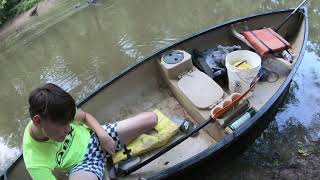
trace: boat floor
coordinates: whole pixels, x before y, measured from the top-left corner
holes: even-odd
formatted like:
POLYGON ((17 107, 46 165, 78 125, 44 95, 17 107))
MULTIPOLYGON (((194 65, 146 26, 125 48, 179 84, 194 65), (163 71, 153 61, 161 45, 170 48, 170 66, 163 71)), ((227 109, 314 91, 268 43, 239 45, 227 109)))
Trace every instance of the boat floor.
POLYGON ((270 69, 279 76, 278 79, 273 79, 276 80, 275 82, 259 81, 255 87, 253 96, 252 96, 248 98, 250 103, 256 110, 260 110, 266 103, 275 93, 283 83, 286 79, 288 75, 290 72, 290 66, 289 68, 287 64, 284 64, 274 59, 265 59, 267 60, 263 60, 262 65, 263 63, 263 67, 268 67, 266 68, 270 69))
MULTIPOLYGON (((183 142, 177 146, 154 161, 133 173, 127 177, 121 177, 121 179, 138 179, 139 177, 154 173, 167 168, 171 166, 175 165, 193 156, 206 149, 210 146, 216 143, 216 141, 204 131, 200 131, 196 136, 188 138, 183 142)), ((160 89, 160 90, 149 95, 143 98, 142 104, 138 104, 133 108, 125 110, 127 112, 131 112, 134 114, 143 111, 151 111, 155 109, 159 109, 162 113, 171 119, 176 118, 186 118, 194 122, 192 118, 180 104, 173 96, 168 89, 160 89), (148 104, 144 103, 148 101, 148 104)), ((158 149, 139 157, 143 160, 151 156, 162 149, 163 147, 158 149)), ((176 135, 175 135, 167 145, 168 145, 184 135, 184 133, 180 132, 176 135)), ((106 180, 108 177, 106 174, 106 180)))
MULTIPOLYGON (((177 164, 193 156, 206 149, 210 146, 215 144, 216 142, 205 130, 201 130, 197 136, 189 138, 177 146, 154 161, 126 177, 121 177, 124 179, 136 179, 142 176, 146 176, 162 170, 177 164)), ((135 114, 144 111, 151 111, 155 109, 159 109, 164 114, 171 119, 176 118, 186 118, 197 124, 177 100, 167 87, 161 87, 161 84, 158 91, 154 91, 139 100, 134 107, 130 106, 123 109, 121 114, 135 114)), ((273 70, 280 77, 274 82, 261 81, 256 85, 253 96, 247 99, 250 101, 251 106, 258 110, 271 98, 285 80, 290 70, 287 64, 285 64, 273 59, 269 59, 263 61, 263 66, 273 70)), ((146 159, 154 154, 164 147, 153 151, 145 155, 141 156, 142 159, 146 159)), ((173 142, 185 134, 181 133, 181 132, 173 138, 168 144, 173 142)))

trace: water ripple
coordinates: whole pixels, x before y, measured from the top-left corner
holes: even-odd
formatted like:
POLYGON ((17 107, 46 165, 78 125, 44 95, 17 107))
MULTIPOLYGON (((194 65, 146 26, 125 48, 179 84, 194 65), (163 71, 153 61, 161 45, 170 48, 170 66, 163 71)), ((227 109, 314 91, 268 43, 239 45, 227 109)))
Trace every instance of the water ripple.
POLYGON ((59 86, 68 92, 70 91, 80 84, 81 84, 81 80, 77 77, 77 75, 68 69, 68 64, 64 59, 64 58, 60 56, 55 56, 52 60, 49 66, 45 67, 42 68, 42 72, 40 76, 40 79, 45 82, 49 83, 53 83, 59 86))
POLYGON ((12 134, 10 136, 4 139, 3 137, 0 137, 0 170, 0 174, 4 174, 4 169, 6 169, 10 163, 11 165, 15 160, 21 153, 20 149, 16 147, 12 147, 8 145, 11 138, 12 134))

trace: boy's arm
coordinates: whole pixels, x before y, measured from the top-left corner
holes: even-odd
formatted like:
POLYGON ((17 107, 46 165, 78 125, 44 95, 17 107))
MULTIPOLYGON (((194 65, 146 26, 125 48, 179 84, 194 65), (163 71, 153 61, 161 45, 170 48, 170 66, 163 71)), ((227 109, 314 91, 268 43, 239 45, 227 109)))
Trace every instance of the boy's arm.
POLYGON ((97 135, 104 150, 111 154, 114 154, 115 152, 116 145, 114 141, 102 127, 96 119, 90 114, 86 112, 82 111, 77 111, 76 115, 75 116, 75 120, 79 121, 79 122, 83 123, 95 132, 97 135))

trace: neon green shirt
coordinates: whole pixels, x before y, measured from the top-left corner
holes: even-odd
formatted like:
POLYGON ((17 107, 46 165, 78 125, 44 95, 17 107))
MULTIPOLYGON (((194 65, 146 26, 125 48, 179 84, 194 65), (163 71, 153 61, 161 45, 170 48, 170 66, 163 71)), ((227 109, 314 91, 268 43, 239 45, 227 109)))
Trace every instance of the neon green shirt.
POLYGON ((83 125, 76 123, 71 123, 71 130, 68 134, 63 142, 58 142, 50 140, 43 142, 39 142, 33 139, 30 135, 29 130, 32 123, 31 121, 27 126, 24 132, 23 143, 23 156, 26 167, 29 173, 34 180, 52 180, 56 179, 52 172, 55 168, 62 171, 68 171, 82 160, 87 149, 90 137, 90 132, 88 128, 83 125))

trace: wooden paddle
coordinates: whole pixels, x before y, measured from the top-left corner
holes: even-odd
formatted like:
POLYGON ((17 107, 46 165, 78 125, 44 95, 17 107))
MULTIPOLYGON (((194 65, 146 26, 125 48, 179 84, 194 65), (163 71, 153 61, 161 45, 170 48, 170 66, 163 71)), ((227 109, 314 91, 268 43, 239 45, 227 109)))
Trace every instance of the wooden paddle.
POLYGON ((144 161, 138 164, 132 165, 131 167, 127 166, 125 167, 127 168, 113 170, 116 172, 117 176, 122 175, 128 175, 146 165, 156 159, 176 146, 182 142, 196 133, 207 125, 211 122, 213 122, 218 118, 220 117, 226 112, 234 106, 241 100, 253 89, 255 85, 258 81, 261 76, 262 75, 258 75, 253 81, 251 84, 249 89, 240 96, 234 100, 232 102, 221 109, 217 111, 213 114, 206 120, 184 136, 179 139, 165 148, 161 150, 157 153, 150 157, 144 161))

